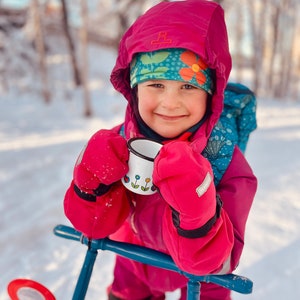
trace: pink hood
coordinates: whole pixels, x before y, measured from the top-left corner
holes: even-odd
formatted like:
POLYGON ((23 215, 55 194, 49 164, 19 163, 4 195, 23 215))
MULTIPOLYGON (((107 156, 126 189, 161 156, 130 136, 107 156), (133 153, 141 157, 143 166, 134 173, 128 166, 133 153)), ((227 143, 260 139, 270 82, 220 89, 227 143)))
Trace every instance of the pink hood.
MULTIPOLYGON (((129 65, 135 53, 142 52, 148 52, 168 48, 184 48, 192 51, 198 54, 216 74, 215 91, 212 101, 212 114, 195 134, 195 138, 204 137, 206 142, 223 109, 223 94, 231 69, 231 58, 229 52, 226 26, 224 20, 224 13, 222 8, 217 4, 213 2, 197 0, 186 0, 188 1, 163 2, 149 10, 136 21, 127 31, 120 42, 119 51, 116 63, 111 75, 111 81, 116 90, 123 94, 129 103, 126 113, 125 122, 125 133, 128 138, 134 136, 139 135, 134 117, 131 100, 131 92, 129 78, 129 65), (180 3, 181 7, 177 7, 180 3)), ((202 143, 201 148, 205 147, 202 143)))

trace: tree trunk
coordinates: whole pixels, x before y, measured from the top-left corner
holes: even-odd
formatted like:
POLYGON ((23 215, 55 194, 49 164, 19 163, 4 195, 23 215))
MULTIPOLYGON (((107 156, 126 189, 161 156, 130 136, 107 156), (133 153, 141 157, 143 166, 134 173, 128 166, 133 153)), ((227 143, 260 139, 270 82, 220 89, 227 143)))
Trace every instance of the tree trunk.
POLYGON ((42 24, 40 14, 40 8, 39 1, 37 0, 33 0, 34 21, 35 27, 35 45, 38 52, 39 58, 39 70, 41 75, 42 87, 42 93, 45 103, 49 103, 51 99, 51 97, 48 84, 48 78, 46 60, 45 46, 43 32, 42 24))
POLYGON ((263 89, 267 90, 265 86, 265 80, 266 82, 265 73, 264 57, 265 51, 265 47, 266 25, 267 19, 266 15, 267 7, 267 3, 265 2, 252 0, 248 1, 249 7, 251 36, 253 57, 252 64, 254 83, 253 91, 257 94, 259 94, 259 91, 263 89))
POLYGON ((296 100, 300 100, 300 45, 300 24, 299 20, 296 19, 296 23, 292 48, 293 50, 293 56, 292 54, 293 60, 292 72, 291 85, 291 91, 290 95, 292 99, 296 100))
POLYGON ((272 33, 272 35, 271 33, 272 38, 270 42, 271 45, 270 50, 269 70, 268 71, 268 89, 272 91, 274 83, 275 67, 275 63, 276 53, 278 49, 278 45, 279 25, 279 20, 280 10, 278 6, 274 5, 272 9, 271 18, 271 24, 270 29, 272 33))
POLYGON ((242 49, 242 41, 244 34, 243 20, 242 15, 243 17, 242 8, 242 4, 237 2, 236 7, 236 18, 237 24, 240 26, 236 26, 235 31, 235 48, 236 54, 235 58, 236 62, 236 79, 238 82, 242 82, 244 64, 243 63, 243 57, 244 57, 242 49))
POLYGON ((62 19, 64 32, 65 32, 66 37, 69 50, 69 54, 71 59, 71 63, 73 72, 73 75, 75 86, 80 86, 81 84, 81 78, 76 57, 75 48, 72 38, 69 26, 68 15, 68 11, 67 7, 66 2, 65 0, 61 0, 63 17, 62 19))
POLYGON ((81 50, 81 59, 82 73, 82 77, 84 96, 84 114, 87 118, 88 117, 92 115, 91 101, 90 96, 88 84, 88 73, 89 69, 88 52, 88 39, 87 35, 88 19, 88 11, 87 4, 86 0, 80 0, 81 12, 81 18, 82 22, 80 30, 81 50))

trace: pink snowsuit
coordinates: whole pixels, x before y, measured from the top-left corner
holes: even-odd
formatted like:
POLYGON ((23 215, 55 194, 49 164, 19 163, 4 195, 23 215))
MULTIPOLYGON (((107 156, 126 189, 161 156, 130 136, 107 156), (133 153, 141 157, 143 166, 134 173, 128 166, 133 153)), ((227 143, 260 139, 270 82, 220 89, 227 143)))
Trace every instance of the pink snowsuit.
MULTIPOLYGON (((145 246, 169 254, 180 268, 190 273, 201 275, 209 273, 229 273, 237 267, 243 248, 246 222, 257 187, 257 180, 241 151, 235 146, 230 164, 216 188, 216 191, 223 203, 223 207, 214 225, 206 236, 198 238, 189 238, 179 235, 174 225, 171 208, 159 193, 148 196, 134 194, 128 191, 118 182, 103 196, 97 198, 97 202, 91 202, 81 199, 75 191, 73 181, 65 196, 65 212, 75 228, 92 238, 101 238, 109 235, 113 239, 145 246), (116 199, 110 211, 105 204, 108 199, 116 199)), ((213 128, 217 122, 223 109, 224 90, 231 70, 231 59, 228 48, 227 36, 222 8, 217 3, 199 0, 189 0, 180 2, 163 2, 151 9, 138 19, 125 34, 120 43, 117 61, 111 75, 111 81, 116 90, 123 94, 128 102, 122 135, 127 139, 142 136, 135 117, 129 80, 129 65, 135 53, 152 51, 168 48, 185 48, 198 54, 215 73, 215 90, 212 100, 211 114, 189 140, 198 153, 202 153, 213 128)), ((143 299, 164 299, 164 292, 182 289, 182 298, 184 300, 186 279, 179 274, 134 262, 118 256, 114 273, 115 279, 111 287, 113 294, 122 299, 138 300, 143 299)), ((211 284, 202 284, 201 299, 230 299, 230 291, 211 284)), ((179 182, 184 187, 188 187, 191 179, 187 176, 184 182, 179 182)), ((111 132, 120 133, 121 125, 111 129, 111 132)), ((189 199, 190 191, 186 189, 185 202, 189 199)), ((194 166, 183 166, 188 170, 194 166)), ((94 150, 101 152, 102 148, 94 150)))

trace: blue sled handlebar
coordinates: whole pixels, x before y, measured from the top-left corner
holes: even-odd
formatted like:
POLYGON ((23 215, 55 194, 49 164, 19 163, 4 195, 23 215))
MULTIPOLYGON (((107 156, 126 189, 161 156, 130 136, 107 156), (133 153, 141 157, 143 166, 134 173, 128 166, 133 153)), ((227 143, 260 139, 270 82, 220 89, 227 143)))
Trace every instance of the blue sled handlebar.
POLYGON ((54 235, 71 240, 78 241, 86 245, 95 251, 100 250, 109 250, 119 255, 142 263, 177 272, 183 275, 193 282, 200 282, 213 283, 242 294, 248 294, 252 293, 253 283, 250 279, 242 276, 233 274, 217 275, 212 274, 200 276, 194 275, 183 271, 178 268, 170 256, 155 250, 140 246, 122 242, 113 241, 108 238, 98 239, 89 239, 81 234, 80 232, 71 227, 63 225, 57 225, 54 229, 54 235))

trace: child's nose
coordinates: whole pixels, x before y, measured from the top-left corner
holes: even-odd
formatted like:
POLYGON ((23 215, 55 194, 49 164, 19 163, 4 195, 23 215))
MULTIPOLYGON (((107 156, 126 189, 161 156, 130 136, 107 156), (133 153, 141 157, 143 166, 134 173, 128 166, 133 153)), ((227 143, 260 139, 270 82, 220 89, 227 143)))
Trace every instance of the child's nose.
POLYGON ((180 105, 180 101, 179 96, 177 92, 173 90, 171 90, 164 93, 162 102, 162 106, 169 109, 175 109, 179 107, 180 105))

